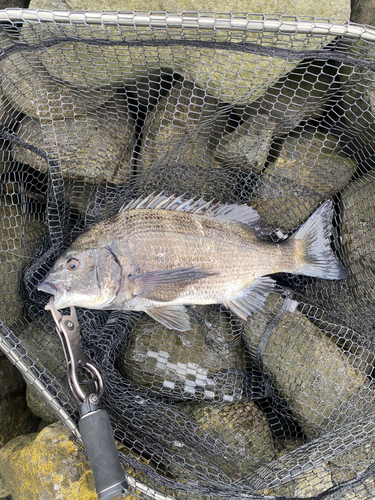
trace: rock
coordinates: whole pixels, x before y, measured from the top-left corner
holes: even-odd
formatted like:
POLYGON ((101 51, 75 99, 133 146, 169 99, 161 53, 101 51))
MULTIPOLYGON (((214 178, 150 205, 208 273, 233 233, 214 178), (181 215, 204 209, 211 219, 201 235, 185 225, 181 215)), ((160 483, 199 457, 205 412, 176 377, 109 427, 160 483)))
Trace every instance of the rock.
POLYGON ((39 419, 33 415, 27 406, 25 395, 26 388, 25 383, 21 374, 15 366, 5 357, 0 357, 0 447, 16 436, 30 432, 34 432, 37 428, 39 423, 39 419))
POLYGON ((11 494, 9 489, 6 485, 5 481, 0 474, 0 500, 11 500, 11 494))
MULTIPOLYGON (((371 419, 363 415, 360 419, 345 426, 332 433, 326 434, 317 439, 301 445, 280 456, 257 471, 257 475, 263 479, 264 485, 269 484, 270 488, 261 489, 259 493, 263 495, 275 495, 279 498, 291 497, 308 498, 312 496, 317 497, 324 492, 324 497, 333 500, 366 500, 373 497, 374 483, 367 480, 373 476, 370 468, 374 460, 373 444, 374 438, 374 427, 371 419)), ((255 474, 248 476, 251 481, 255 474)))
MULTIPOLYGON (((174 27, 173 38, 188 39, 187 45, 162 43, 155 46, 151 42, 139 46, 139 35, 135 29, 133 38, 136 43, 122 44, 125 35, 127 42, 133 41, 130 31, 123 32, 120 27, 110 24, 104 29, 83 24, 75 24, 73 33, 70 24, 49 26, 33 25, 31 29, 27 24, 23 26, 21 39, 28 43, 38 43, 42 38, 51 37, 54 30, 56 37, 74 37, 74 41, 61 42, 35 51, 37 55, 52 77, 62 79, 68 84, 86 91, 100 87, 118 89, 129 85, 133 90, 139 82, 144 86, 149 84, 151 93, 151 82, 165 74, 175 74, 194 83, 208 94, 225 102, 248 104, 258 98, 270 84, 285 75, 297 65, 300 61, 274 56, 270 50, 270 55, 248 51, 234 50, 230 51, 223 45, 229 41, 239 44, 246 43, 259 44, 261 35, 248 31, 230 31, 226 29, 207 31, 204 36, 204 42, 210 43, 200 48, 188 42, 197 40, 197 31, 174 27), (97 43, 86 44, 78 38, 97 38, 97 43), (110 40, 112 44, 102 43, 103 39, 110 40), (214 42, 220 43, 213 49, 214 42)), ((292 49, 314 50, 323 48, 333 37, 329 35, 324 37, 314 37, 300 33, 293 45, 288 34, 278 34, 280 46, 287 44, 292 49)), ((156 37, 153 28, 142 26, 143 39, 156 37)), ((170 30, 159 27, 157 40, 170 38, 170 30)), ((245 8, 241 4, 241 12, 245 8)))
MULTIPOLYGON (((135 141, 134 129, 135 125, 133 120, 130 116, 126 100, 111 99, 89 116, 78 116, 73 119, 55 120, 48 125, 27 117, 22 121, 18 133, 19 137, 30 144, 60 159, 63 176, 74 179, 75 178, 103 182, 124 182, 129 179, 130 171, 130 164, 135 141)), ((13 144, 13 158, 22 163, 26 163, 43 172, 47 172, 47 161, 29 150, 13 144)))
MULTIPOLYGON (((348 287, 347 281, 317 280, 306 285, 303 291, 303 294, 308 303, 317 305, 323 310, 328 322, 340 324, 356 331, 371 341, 375 341, 375 333, 373 320, 375 312, 375 304, 356 299, 352 292, 348 287)), ((340 254, 340 260, 342 259, 340 254)))
POLYGON ((215 157, 225 165, 236 168, 240 168, 246 172, 257 175, 261 173, 269 155, 273 137, 277 137, 290 132, 302 121, 311 118, 317 119, 321 116, 330 97, 340 88, 335 78, 336 68, 331 64, 325 62, 316 61, 301 63, 287 75, 279 80, 276 84, 268 88, 264 94, 245 108, 236 107, 236 111, 241 120, 241 124, 231 132, 225 134, 220 141, 215 151, 215 157))
MULTIPOLYGON (((375 95, 375 76, 373 71, 359 67, 343 66, 340 70, 340 80, 342 83, 342 99, 339 104, 339 114, 338 121, 348 129, 348 133, 358 141, 360 145, 367 144, 372 146, 375 136, 375 107, 374 103, 375 95)), ((360 45, 355 45, 351 55, 359 59, 372 56, 366 53, 374 48, 366 46, 360 45), (357 46, 359 50, 356 50, 357 46)), ((355 146, 348 146, 355 150, 355 146)))
POLYGON ((32 500, 50 499, 63 500, 67 498, 77 498, 94 500, 96 496, 92 473, 87 459, 74 440, 62 423, 55 423, 45 428, 38 434, 31 434, 14 439, 0 450, 0 472, 4 477, 12 495, 13 500, 22 500, 26 498, 32 500))
POLYGON ((7 325, 15 321, 23 315, 23 304, 21 294, 21 274, 25 266, 32 259, 36 246, 40 239, 47 231, 46 227, 38 216, 31 213, 25 213, 17 195, 0 197, 0 290, 2 299, 0 303, 0 319, 7 325))
MULTIPOLYGON (((250 12, 265 13, 278 12, 284 14, 303 16, 311 16, 321 18, 349 19, 350 13, 350 2, 346 0, 342 3, 338 2, 319 2, 296 0, 298 1, 281 0, 277 3, 258 0, 245 1, 233 0, 211 0, 207 2, 194 0, 149 0, 142 3, 142 10, 147 11, 210 12, 250 12)), ((124 10, 124 4, 122 0, 112 0, 106 4, 97 0, 85 0, 81 1, 75 0, 67 2, 66 0, 31 0, 29 8, 33 9, 37 8, 47 10, 55 9, 84 11, 103 10, 120 11, 124 10)), ((136 0, 129 0, 126 4, 126 10, 139 10, 140 6, 136 0)))
POLYGON ((268 489, 262 492, 262 494, 271 496, 276 495, 282 497, 291 498, 295 497, 306 498, 317 495, 327 491, 330 488, 334 486, 330 472, 326 465, 322 465, 313 469, 306 473, 302 474, 296 479, 289 481, 286 485, 268 489))
POLYGON ((26 391, 26 398, 28 407, 32 412, 35 415, 39 417, 46 423, 49 425, 58 421, 58 417, 56 415, 51 409, 46 402, 38 392, 29 384, 27 384, 26 391))
POLYGON ((356 300, 349 290, 346 283, 328 280, 317 280, 306 285, 302 300, 306 305, 300 305, 300 310, 308 317, 310 321, 324 331, 346 354, 351 361, 352 365, 367 375, 371 377, 375 366, 375 359, 374 344, 375 340, 373 319, 375 310, 375 304, 371 311, 363 302, 356 300))
POLYGON ((242 117, 245 121, 233 130, 228 133, 224 134, 215 150, 215 159, 220 161, 225 166, 231 167, 233 169, 239 169, 247 174, 252 174, 257 175, 261 173, 267 160, 273 139, 273 135, 277 124, 268 116, 254 114, 248 118, 247 113, 243 113, 242 117))
POLYGON ((342 261, 348 272, 348 287, 356 299, 363 302, 364 306, 367 302, 375 303, 375 294, 373 285, 375 274, 375 261, 374 257, 375 245, 374 241, 375 233, 375 204, 374 200, 375 192, 375 176, 373 172, 369 172, 358 179, 350 183, 341 193, 341 227, 342 261))
POLYGON ((34 52, 23 50, 18 52, 14 52, 0 61, 0 67, 3 77, 1 84, 1 89, 4 95, 15 109, 35 119, 62 120, 79 116, 86 116, 95 109, 113 96, 113 91, 90 89, 91 92, 69 88, 57 78, 56 80, 50 76, 38 57, 34 52))
MULTIPOLYGON (((11 493, 13 500, 63 500, 70 499, 93 500, 97 499, 92 472, 88 461, 80 446, 74 440, 72 436, 62 423, 55 423, 46 427, 38 434, 31 434, 15 438, 0 450, 0 472, 3 476, 7 487, 11 493)), ((112 500, 135 500, 140 497, 129 488, 129 493, 125 495, 118 495, 112 500)))
POLYGON ((351 357, 346 355, 326 333, 317 327, 303 314, 297 308, 298 302, 288 298, 283 302, 279 294, 275 292, 271 292, 262 311, 249 318, 244 328, 243 338, 253 356, 260 362, 263 369, 279 392, 286 401, 307 436, 311 438, 332 430, 345 423, 354 420, 364 413, 374 411, 375 403, 375 394, 370 381, 364 372, 353 366, 351 357))
POLYGON ((353 0, 351 3, 350 21, 360 24, 364 24, 372 26, 375 26, 375 5, 373 0, 353 0))
POLYGON ((273 460, 275 452, 272 435, 265 416, 251 400, 244 400, 243 401, 220 405, 207 403, 192 403, 184 405, 184 411, 197 422, 200 428, 214 436, 217 435, 235 451, 235 459, 238 463, 242 472, 245 474, 257 468, 261 464, 265 464, 273 460))
POLYGON ((350 181, 356 170, 356 165, 353 160, 342 154, 337 139, 331 135, 322 133, 313 128, 307 126, 302 129, 291 133, 280 148, 279 156, 265 168, 254 190, 251 199, 251 203, 265 223, 276 230, 280 229, 284 232, 292 231, 298 228, 311 215, 321 202, 338 192, 350 181))
MULTIPOLYGON (((28 352, 31 359, 38 360, 38 364, 44 367, 46 373, 46 377, 50 379, 55 391, 58 391, 61 397, 62 393, 68 391, 67 368, 63 350, 60 340, 55 332, 55 324, 49 313, 47 316, 38 318, 31 322, 28 326, 18 333, 18 337, 24 347, 28 352)), ((27 384, 27 403, 32 412, 44 421, 48 423, 53 423, 57 421, 57 417, 48 404, 30 384, 27 384)))
POLYGON ((133 330, 128 344, 124 346, 118 361, 119 369, 134 382, 149 389, 153 392, 177 399, 219 401, 229 402, 242 399, 244 390, 244 357, 240 334, 240 327, 231 321, 230 316, 211 307, 203 306, 190 311, 191 329, 183 332, 168 329, 147 316, 143 315, 133 330))
POLYGON ((322 61, 304 61, 275 84, 268 88, 262 96, 245 108, 236 108, 243 122, 235 132, 244 135, 257 136, 265 128, 273 131, 274 135, 278 136, 289 133, 303 121, 309 119, 319 119, 323 113, 329 100, 340 88, 339 84, 335 77, 337 69, 333 64, 322 61))
POLYGON ((370 434, 367 439, 363 442, 351 447, 348 451, 340 454, 335 458, 329 461, 327 465, 331 473, 332 478, 335 483, 338 484, 355 479, 375 462, 375 436, 370 434))
POLYGON ((162 98, 153 111, 147 114, 142 134, 142 142, 137 162, 138 167, 137 180, 142 192, 148 193, 155 190, 173 194, 200 195, 222 201, 227 201, 233 190, 233 184, 228 169, 223 169, 221 161, 215 160, 215 149, 218 145, 228 117, 228 111, 219 100, 208 95, 202 90, 189 81, 178 82, 177 80, 167 96, 162 98))
POLYGON ((218 100, 208 95, 193 83, 185 80, 185 82, 176 81, 168 96, 162 98, 154 110, 147 115, 142 133, 143 139, 140 154, 140 159, 139 163, 143 171, 147 171, 155 164, 168 165, 172 167, 176 162, 188 166, 212 166, 213 160, 213 153, 219 141, 225 125, 228 114, 218 100))
POLYGON ((28 8, 29 2, 29 0, 1 0, 0 3, 0 9, 15 8, 28 8))

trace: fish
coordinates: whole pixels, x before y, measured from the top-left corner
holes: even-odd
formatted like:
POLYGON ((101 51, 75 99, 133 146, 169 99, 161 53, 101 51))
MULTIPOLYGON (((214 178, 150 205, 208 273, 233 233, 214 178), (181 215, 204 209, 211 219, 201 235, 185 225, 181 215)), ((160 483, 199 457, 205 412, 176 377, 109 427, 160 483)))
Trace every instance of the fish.
POLYGON ((99 222, 82 232, 57 260, 38 289, 54 296, 55 306, 59 309, 71 306, 102 310, 143 311, 168 328, 183 331, 190 329, 186 306, 195 305, 222 304, 244 321, 251 315, 261 310, 268 295, 277 282, 269 275, 283 272, 329 279, 343 279, 347 277, 347 271, 336 258, 330 246, 330 237, 332 229, 333 206, 330 200, 323 203, 297 231, 286 240, 276 243, 266 238, 270 231, 261 220, 257 211, 245 204, 222 204, 202 199, 167 196, 162 193, 132 200, 121 208, 117 214, 99 222))

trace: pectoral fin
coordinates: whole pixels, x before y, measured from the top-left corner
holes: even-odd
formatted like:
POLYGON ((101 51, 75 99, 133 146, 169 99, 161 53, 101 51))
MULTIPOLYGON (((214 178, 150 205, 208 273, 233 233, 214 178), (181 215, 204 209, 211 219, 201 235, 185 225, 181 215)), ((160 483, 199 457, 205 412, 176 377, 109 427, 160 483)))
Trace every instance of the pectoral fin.
POLYGON ((173 301, 187 285, 199 280, 216 274, 201 268, 195 267, 188 267, 186 268, 180 268, 151 272, 136 276, 129 277, 129 284, 131 288, 133 296, 138 296, 152 300, 166 302, 173 301))
POLYGON ((267 276, 258 278, 249 286, 245 288, 237 298, 225 304, 224 305, 233 311, 237 316, 246 321, 248 316, 252 313, 254 313, 262 309, 263 306, 268 295, 273 288, 276 282, 267 276))
POLYGON ((146 311, 145 312, 155 320, 167 327, 167 328, 180 331, 185 331, 190 329, 190 325, 189 318, 186 308, 182 305, 172 305, 170 306, 153 308, 146 311))

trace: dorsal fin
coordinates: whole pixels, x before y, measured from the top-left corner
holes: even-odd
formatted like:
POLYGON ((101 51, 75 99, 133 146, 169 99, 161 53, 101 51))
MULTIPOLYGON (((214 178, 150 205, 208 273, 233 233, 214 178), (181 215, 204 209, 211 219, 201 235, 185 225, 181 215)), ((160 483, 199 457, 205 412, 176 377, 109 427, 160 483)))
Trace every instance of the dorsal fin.
POLYGON ((270 231, 260 218, 258 212, 248 205, 228 204, 221 204, 212 200, 207 202, 202 198, 196 198, 186 199, 182 196, 167 196, 162 192, 158 194, 153 193, 145 197, 139 197, 138 199, 132 200, 121 208, 120 212, 138 209, 149 209, 166 210, 190 213, 205 216, 214 219, 230 220, 244 224, 253 230, 260 236, 269 235, 270 231))

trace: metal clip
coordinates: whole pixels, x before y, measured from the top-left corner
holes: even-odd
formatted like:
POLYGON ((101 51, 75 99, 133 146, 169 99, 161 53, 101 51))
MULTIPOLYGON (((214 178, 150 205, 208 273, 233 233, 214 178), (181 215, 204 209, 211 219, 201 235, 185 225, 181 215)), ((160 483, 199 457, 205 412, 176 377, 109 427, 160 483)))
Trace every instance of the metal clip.
POLYGON ((81 368, 91 376, 91 380, 83 382, 85 385, 90 384, 94 384, 98 399, 102 396, 104 391, 102 378, 99 371, 91 364, 89 359, 83 350, 81 342, 80 329, 76 313, 74 306, 70 307, 70 315, 62 315, 55 306, 53 296, 50 301, 50 309, 54 320, 56 324, 56 329, 62 343, 63 348, 67 364, 68 372, 68 379, 71 390, 78 401, 82 402, 86 400, 87 393, 82 390, 78 378, 77 369, 81 368))

